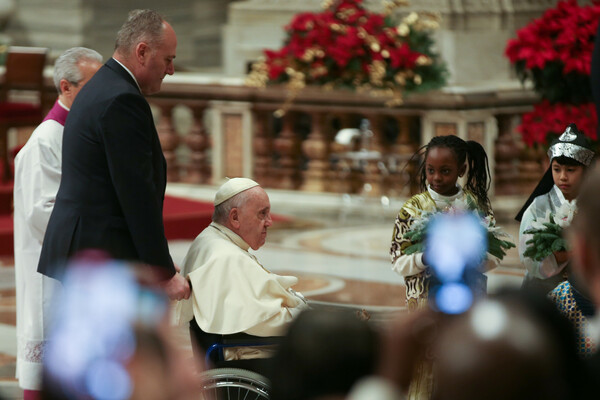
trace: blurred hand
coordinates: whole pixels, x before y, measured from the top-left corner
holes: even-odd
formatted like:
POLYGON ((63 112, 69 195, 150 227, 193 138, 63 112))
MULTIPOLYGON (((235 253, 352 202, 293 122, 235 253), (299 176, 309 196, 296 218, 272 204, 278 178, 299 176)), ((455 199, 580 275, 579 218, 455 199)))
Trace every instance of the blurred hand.
POLYGON ((440 326, 444 321, 444 316, 427 309, 410 313, 402 316, 389 325, 383 336, 378 373, 382 377, 387 379, 403 390, 407 390, 419 361, 424 357, 436 339, 440 326))
POLYGON ((168 296, 172 300, 176 300, 189 299, 191 292, 189 282, 182 275, 177 272, 174 276, 165 283, 164 288, 168 296))
POLYGON ((566 262, 570 259, 571 253, 570 251, 558 251, 560 252, 555 252, 553 253, 555 257, 557 264, 561 264, 566 262))

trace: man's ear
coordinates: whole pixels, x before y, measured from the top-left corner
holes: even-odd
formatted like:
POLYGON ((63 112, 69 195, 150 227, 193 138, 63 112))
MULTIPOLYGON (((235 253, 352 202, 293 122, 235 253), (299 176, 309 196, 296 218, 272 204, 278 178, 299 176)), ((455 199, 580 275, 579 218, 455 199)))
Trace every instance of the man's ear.
POLYGON ((141 65, 145 65, 146 60, 150 51, 150 49, 146 42, 141 42, 136 45, 135 50, 135 55, 137 60, 141 65))
POLYGON ((240 225, 239 217, 238 208, 235 207, 230 210, 229 215, 229 222, 232 227, 236 229, 239 229, 240 225))
POLYGON ((71 90, 71 88, 72 84, 65 79, 61 79, 59 83, 61 93, 68 95, 71 90))

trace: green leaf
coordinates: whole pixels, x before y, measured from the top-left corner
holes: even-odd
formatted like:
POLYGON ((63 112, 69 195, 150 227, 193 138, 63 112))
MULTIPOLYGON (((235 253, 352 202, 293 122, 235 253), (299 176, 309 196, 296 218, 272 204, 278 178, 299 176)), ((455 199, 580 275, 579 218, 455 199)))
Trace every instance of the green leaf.
POLYGON ((417 243, 409 246, 403 250, 403 254, 408 255, 410 255, 416 253, 423 252, 424 248, 422 247, 424 247, 422 243, 417 243))

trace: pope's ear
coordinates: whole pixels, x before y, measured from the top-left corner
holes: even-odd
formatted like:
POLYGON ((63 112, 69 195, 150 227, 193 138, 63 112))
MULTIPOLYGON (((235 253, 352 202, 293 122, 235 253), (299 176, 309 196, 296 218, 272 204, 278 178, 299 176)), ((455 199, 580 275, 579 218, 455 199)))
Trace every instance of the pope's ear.
POLYGON ((229 215, 229 219, 228 217, 229 222, 233 228, 238 229, 239 229, 240 225, 239 217, 238 208, 235 207, 230 210, 229 215))

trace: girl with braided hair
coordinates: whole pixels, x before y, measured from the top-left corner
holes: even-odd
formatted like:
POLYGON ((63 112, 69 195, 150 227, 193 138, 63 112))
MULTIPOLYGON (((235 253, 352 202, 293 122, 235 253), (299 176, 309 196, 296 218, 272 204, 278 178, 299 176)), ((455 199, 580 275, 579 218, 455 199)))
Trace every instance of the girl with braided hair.
MULTIPOLYGON (((392 263, 392 270, 404 277, 406 285, 406 297, 409 310, 421 308, 427 303, 429 279, 431 275, 423 253, 404 254, 404 250, 412 244, 404 235, 410 228, 415 219, 425 212, 446 211, 455 200, 462 200, 474 204, 483 215, 493 215, 489 198, 487 194, 490 183, 489 167, 486 153, 482 146, 474 141, 465 141, 454 135, 434 137, 429 143, 418 150, 415 155, 425 152, 419 170, 420 185, 422 192, 414 196, 403 205, 396 218, 390 252, 392 263), (467 173, 464 189, 456 182, 467 173)), ((499 260, 488 254, 488 259, 484 271, 496 267, 499 260)), ((482 283, 485 291, 485 276, 482 276, 482 283)))
MULTIPOLYGON (((390 252, 392 261, 392 270, 404 277, 406 288, 406 299, 409 312, 425 307, 428 303, 429 287, 432 277, 431 271, 423 252, 408 254, 403 253, 413 243, 404 235, 410 230, 413 223, 425 212, 445 212, 458 200, 464 203, 473 205, 484 215, 493 217, 490 201, 487 194, 490 182, 489 166, 486 153, 482 146, 474 141, 465 141, 454 135, 434 137, 429 143, 418 150, 414 156, 425 153, 418 174, 422 192, 409 199, 401 208, 395 222, 390 252), (457 181, 466 174, 466 180, 464 190, 457 181)), ((430 360, 424 359, 416 364, 408 391, 408 400, 429 399, 433 390, 433 368, 430 360)), ((487 278, 483 273, 477 273, 475 284, 477 292, 485 293, 487 278)), ((481 272, 487 271, 497 266, 499 260, 489 253, 481 272)))

